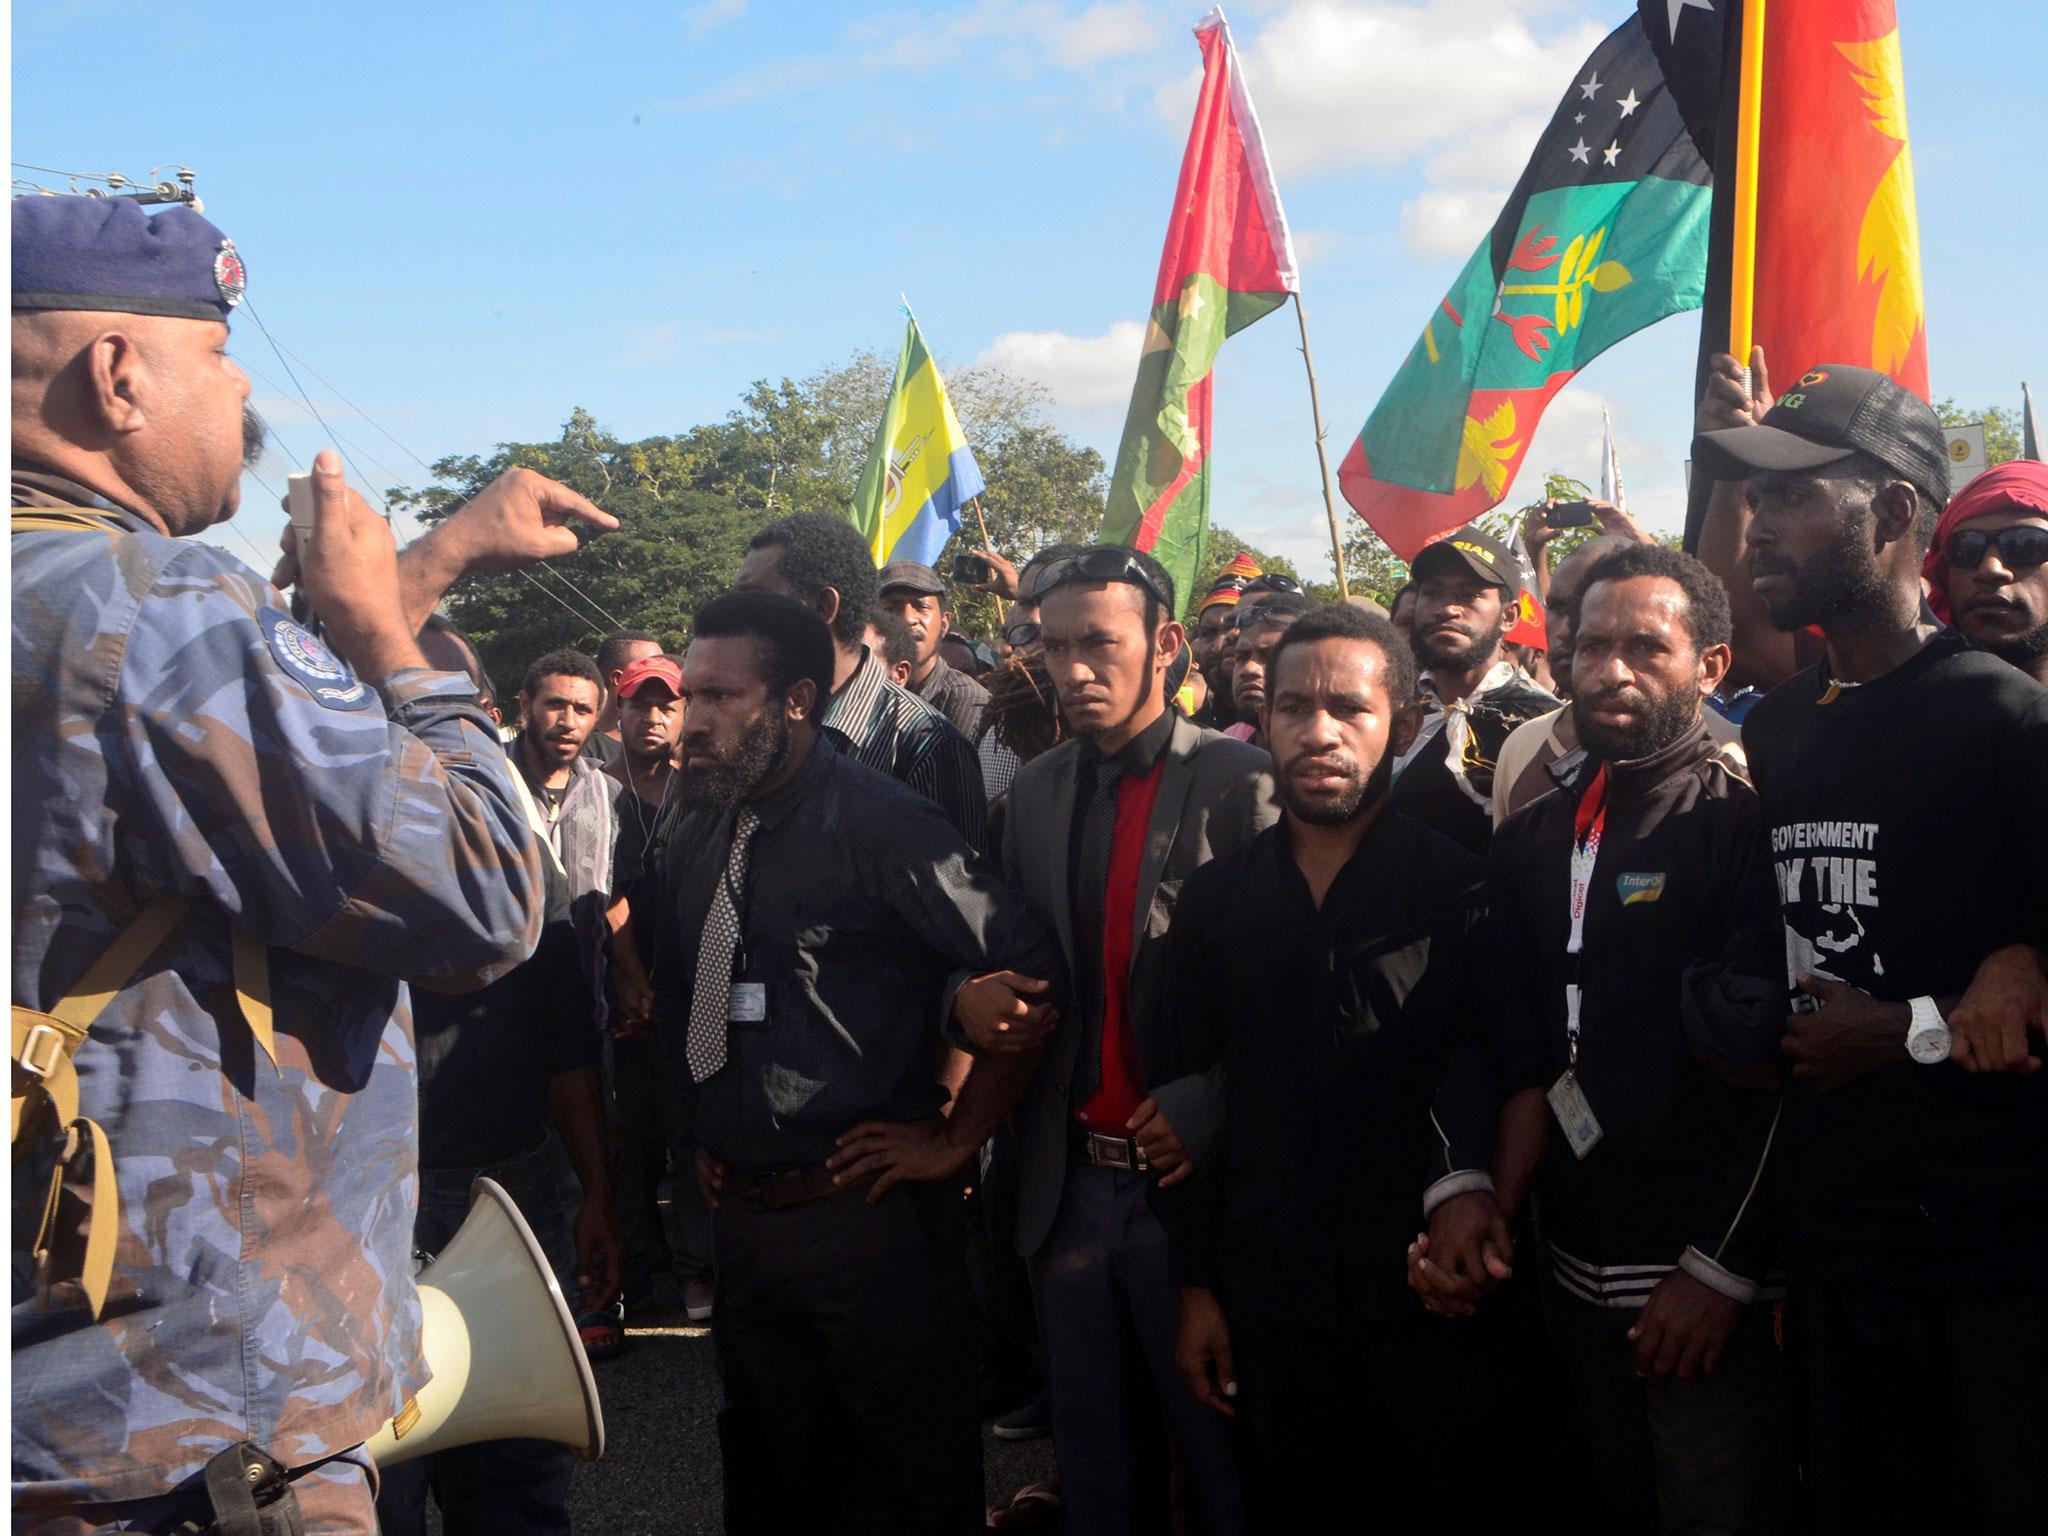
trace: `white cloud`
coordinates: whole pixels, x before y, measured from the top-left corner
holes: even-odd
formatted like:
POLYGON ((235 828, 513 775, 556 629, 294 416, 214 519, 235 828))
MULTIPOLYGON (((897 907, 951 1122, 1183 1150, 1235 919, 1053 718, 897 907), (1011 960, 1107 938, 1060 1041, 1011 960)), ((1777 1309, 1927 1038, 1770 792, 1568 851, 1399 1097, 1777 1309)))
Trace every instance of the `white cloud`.
POLYGON ((1047 53, 1053 62, 1067 68, 1078 68, 1145 50, 1159 43, 1159 28, 1141 5, 1136 3, 1095 4, 1070 20, 1052 22, 1047 53))
POLYGON ((1431 187, 1402 206, 1399 229, 1404 245, 1412 252, 1423 257, 1460 257, 1469 255, 1482 235, 1497 220, 1507 194, 1502 190, 1459 187, 1431 187))
POLYGON ((1139 321, 1115 321, 1103 335, 1081 338, 1058 331, 1001 333, 976 359, 976 365, 995 365, 1044 387, 1057 407, 1069 410, 1084 410, 1122 404, 1129 400, 1145 328, 1139 321))
POLYGON ((690 5, 682 11, 681 16, 689 35, 694 38, 726 22, 735 20, 744 15, 748 8, 748 0, 702 0, 702 3, 690 5))
POLYGON ((1426 174, 1431 181, 1464 184, 1509 185, 1518 179, 1549 120, 1548 114, 1527 113, 1465 136, 1431 157, 1426 166, 1426 174))
POLYGON ((1354 236, 1342 231, 1319 229, 1294 229, 1292 233, 1297 262, 1303 268, 1318 266, 1333 258, 1353 241, 1354 236))
MULTIPOLYGON (((1453 143, 1492 143, 1516 119, 1553 108, 1568 80, 1605 31, 1583 17, 1540 36, 1525 20, 1491 0, 1426 0, 1414 5, 1376 0, 1297 0, 1276 12, 1240 49, 1249 88, 1258 106, 1269 149, 1280 174, 1393 164, 1453 143)), ((1159 111, 1170 121, 1185 124, 1196 75, 1159 92, 1159 111)))

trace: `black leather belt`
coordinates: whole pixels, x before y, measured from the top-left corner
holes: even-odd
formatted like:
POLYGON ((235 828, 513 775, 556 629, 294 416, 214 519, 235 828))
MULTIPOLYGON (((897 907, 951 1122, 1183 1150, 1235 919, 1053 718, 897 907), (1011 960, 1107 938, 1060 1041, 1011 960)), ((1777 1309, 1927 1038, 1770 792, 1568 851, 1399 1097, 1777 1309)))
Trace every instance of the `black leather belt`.
POLYGON ((1150 1164, 1137 1142, 1133 1138, 1111 1136, 1089 1130, 1084 1126, 1070 1122, 1069 1129, 1070 1153, 1076 1160, 1095 1166, 1134 1171, 1150 1171, 1150 1164))

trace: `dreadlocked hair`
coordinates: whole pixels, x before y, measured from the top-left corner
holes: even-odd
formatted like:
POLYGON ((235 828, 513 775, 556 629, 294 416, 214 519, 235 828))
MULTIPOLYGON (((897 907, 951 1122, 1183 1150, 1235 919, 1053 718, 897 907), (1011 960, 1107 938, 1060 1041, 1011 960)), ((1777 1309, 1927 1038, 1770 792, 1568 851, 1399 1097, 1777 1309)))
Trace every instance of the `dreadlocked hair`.
POLYGON ((983 729, 1026 762, 1057 745, 1067 734, 1044 658, 1040 653, 1018 654, 983 679, 990 696, 983 715, 983 729))

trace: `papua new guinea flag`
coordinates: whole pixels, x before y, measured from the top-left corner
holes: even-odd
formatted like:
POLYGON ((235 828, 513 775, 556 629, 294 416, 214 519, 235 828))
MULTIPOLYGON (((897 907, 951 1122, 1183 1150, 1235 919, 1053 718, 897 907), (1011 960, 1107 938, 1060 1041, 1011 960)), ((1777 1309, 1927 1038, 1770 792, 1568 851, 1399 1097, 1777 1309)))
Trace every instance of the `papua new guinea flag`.
POLYGON ((1925 399, 1929 392, 1927 344, 1911 148, 1908 139, 1901 47, 1893 0, 1802 0, 1766 8, 1757 183, 1757 238, 1754 277, 1754 331, 1781 391, 1811 368, 1824 363, 1854 364, 1883 371, 1925 399))
POLYGON ((1133 393, 1107 499, 1100 540, 1153 553, 1174 577, 1177 598, 1185 605, 1206 539, 1214 364, 1223 339, 1277 309, 1299 286, 1291 240, 1252 105, 1246 92, 1226 21, 1219 7, 1195 29, 1204 62, 1204 75, 1184 156, 1133 393))
POLYGON ((1698 142, 1712 133, 1721 57, 1721 20, 1702 0, 1644 0, 1635 14, 1599 45, 1570 85, 1498 220, 1432 314, 1339 469, 1345 499, 1404 560, 1433 538, 1470 521, 1508 495, 1547 403, 1584 364, 1622 338, 1670 314, 1699 307, 1704 292, 1711 199, 1711 155, 1698 142))

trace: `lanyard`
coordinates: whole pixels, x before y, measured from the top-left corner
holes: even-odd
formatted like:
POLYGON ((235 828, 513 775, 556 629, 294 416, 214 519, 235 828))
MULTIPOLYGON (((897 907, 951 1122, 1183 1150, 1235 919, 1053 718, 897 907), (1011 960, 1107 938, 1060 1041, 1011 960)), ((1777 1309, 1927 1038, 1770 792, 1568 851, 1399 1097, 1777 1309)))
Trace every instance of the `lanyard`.
POLYGON ((1600 762, 1576 810, 1574 818, 1574 835, 1569 868, 1569 899, 1570 929, 1566 952, 1571 959, 1570 972, 1573 979, 1566 984, 1568 1059, 1568 1073, 1575 1072, 1579 1050, 1582 989, 1578 980, 1582 950, 1585 913, 1604 826, 1608 795, 1607 765, 1600 762))

